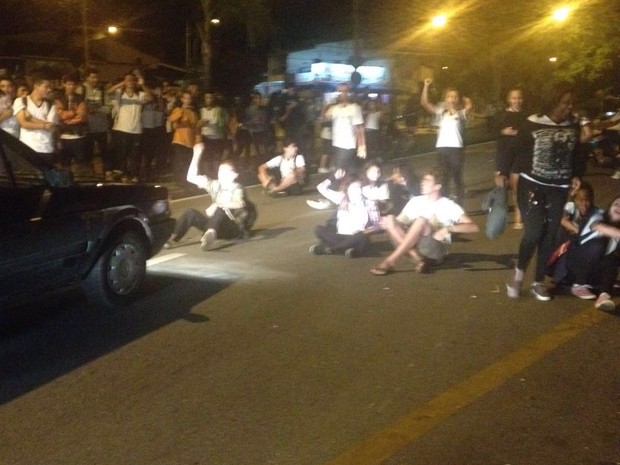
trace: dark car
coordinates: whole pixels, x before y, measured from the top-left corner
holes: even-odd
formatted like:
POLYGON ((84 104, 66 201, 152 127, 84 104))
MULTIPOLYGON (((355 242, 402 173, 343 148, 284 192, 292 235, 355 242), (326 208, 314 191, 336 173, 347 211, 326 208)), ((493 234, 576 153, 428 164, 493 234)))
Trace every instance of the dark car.
POLYGON ((134 299, 145 278, 146 261, 161 249, 173 230, 175 220, 170 217, 168 193, 164 187, 148 185, 128 185, 91 182, 74 182, 70 172, 56 169, 28 147, 0 129, 0 309, 25 295, 35 296, 46 290, 79 283, 93 304, 110 308, 125 304, 134 299))

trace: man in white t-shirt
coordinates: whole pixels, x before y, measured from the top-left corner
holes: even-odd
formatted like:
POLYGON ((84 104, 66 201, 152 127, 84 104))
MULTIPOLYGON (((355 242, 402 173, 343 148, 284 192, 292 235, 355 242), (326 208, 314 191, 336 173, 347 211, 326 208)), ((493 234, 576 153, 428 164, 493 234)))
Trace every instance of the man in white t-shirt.
POLYGON ((112 139, 114 146, 114 168, 119 169, 124 173, 123 178, 135 182, 139 181, 141 163, 140 142, 143 129, 141 120, 143 104, 152 99, 151 93, 144 85, 144 79, 128 72, 123 80, 108 89, 107 93, 113 95, 113 100, 116 106, 116 115, 112 129, 112 139))
POLYGON ((36 74, 33 78, 33 91, 26 97, 16 98, 13 104, 13 112, 20 127, 20 133, 19 137, 21 141, 40 154, 48 161, 53 162, 54 144, 54 132, 58 123, 58 119, 55 107, 50 100, 53 88, 52 83, 46 76, 36 74))
POLYGON ((431 169, 424 173, 420 185, 421 195, 411 198, 398 216, 389 215, 382 220, 382 225, 387 232, 396 249, 377 266, 369 271, 374 275, 386 275, 392 272, 398 259, 407 253, 416 264, 416 271, 421 272, 425 271, 430 259, 440 263, 448 252, 452 233, 478 233, 479 228, 460 206, 451 200, 441 195, 442 181, 441 175, 438 170, 431 169))
POLYGON ((297 154, 298 148, 296 142, 289 140, 284 142, 283 154, 277 156, 262 164, 258 168, 258 177, 263 187, 267 193, 274 196, 287 194, 292 195, 301 194, 306 176, 305 159, 303 155, 297 154), (278 174, 279 180, 271 174, 269 170, 279 170, 278 174))
POLYGON ((431 78, 427 78, 424 82, 420 103, 427 111, 434 114, 437 119, 439 127, 437 136, 436 147, 439 156, 439 160, 443 173, 446 191, 451 179, 454 181, 456 201, 463 207, 465 194, 464 181, 464 133, 467 117, 473 107, 472 101, 466 97, 461 98, 458 90, 454 88, 447 88, 444 93, 444 101, 439 104, 432 104, 429 99, 429 88, 433 82, 431 78))
POLYGON ((361 159, 366 159, 366 148, 363 113, 360 105, 349 100, 349 89, 347 85, 343 84, 336 87, 339 93, 338 102, 326 109, 323 119, 332 122, 332 140, 333 154, 336 168, 341 168, 348 172, 355 172, 355 156, 361 159))

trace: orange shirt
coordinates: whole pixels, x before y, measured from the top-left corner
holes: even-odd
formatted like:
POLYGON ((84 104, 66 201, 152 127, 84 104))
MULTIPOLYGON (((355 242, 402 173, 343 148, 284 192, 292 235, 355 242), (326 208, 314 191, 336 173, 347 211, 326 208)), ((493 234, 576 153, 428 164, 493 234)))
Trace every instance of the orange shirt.
POLYGON ((199 134, 198 127, 198 115, 191 109, 178 107, 173 109, 168 119, 172 124, 174 130, 172 142, 189 147, 193 147, 196 142, 197 135, 199 134))

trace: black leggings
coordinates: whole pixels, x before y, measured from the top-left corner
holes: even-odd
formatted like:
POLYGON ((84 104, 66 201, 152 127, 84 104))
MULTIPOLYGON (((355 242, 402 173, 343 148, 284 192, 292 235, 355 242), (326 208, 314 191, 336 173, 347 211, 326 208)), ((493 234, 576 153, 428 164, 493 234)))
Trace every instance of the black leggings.
POLYGON ((338 234, 336 228, 329 224, 327 225, 320 225, 315 227, 315 235, 320 239, 323 244, 332 249, 333 252, 339 253, 351 248, 355 249, 357 254, 362 254, 366 249, 368 242, 368 236, 362 232, 351 235, 338 234))
POLYGON ((231 239, 239 236, 240 230, 237 224, 227 216, 226 212, 219 207, 212 217, 208 217, 204 214, 194 209, 187 209, 176 222, 174 231, 175 241, 180 240, 192 226, 204 232, 208 229, 214 229, 219 238, 231 239))
POLYGON ((611 295, 613 294, 613 288, 617 278, 620 265, 620 249, 616 249, 614 252, 607 255, 603 258, 600 265, 601 271, 601 292, 605 292, 611 295))
POLYGON ((537 259, 535 275, 535 280, 541 282, 545 277, 548 260, 554 248, 557 232, 560 226, 564 206, 567 200, 568 188, 541 185, 520 176, 517 187, 517 200, 524 224, 524 230, 519 249, 517 266, 520 270, 525 270, 537 250, 537 259))

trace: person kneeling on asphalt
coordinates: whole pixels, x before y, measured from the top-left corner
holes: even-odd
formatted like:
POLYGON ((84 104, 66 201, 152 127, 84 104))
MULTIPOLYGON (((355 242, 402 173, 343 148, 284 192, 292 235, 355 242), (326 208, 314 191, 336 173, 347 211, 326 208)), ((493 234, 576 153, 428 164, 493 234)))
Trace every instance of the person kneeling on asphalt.
POLYGON ((214 180, 198 173, 198 168, 204 149, 203 144, 196 144, 193 149, 193 155, 187 175, 187 181, 206 190, 211 197, 212 203, 206 210, 204 214, 194 209, 187 209, 177 221, 174 231, 167 243, 167 248, 178 242, 186 233, 192 225, 204 232, 201 241, 201 250, 208 251, 218 238, 229 239, 248 237, 250 228, 255 220, 256 214, 254 205, 246 198, 243 186, 237 182, 238 173, 232 161, 227 160, 221 163, 218 169, 218 178, 214 180))
POLYGON ((296 195, 301 194, 305 183, 306 175, 305 160, 303 155, 297 154, 298 148, 297 144, 290 140, 285 142, 282 155, 279 155, 262 164, 258 168, 258 177, 265 192, 269 195, 275 196, 284 195, 296 195), (275 172, 276 177, 271 174, 275 170, 280 170, 275 172))
POLYGON ((401 256, 408 254, 414 263, 416 271, 425 272, 430 259, 439 264, 447 255, 452 233, 478 233, 479 228, 457 203, 441 195, 442 177, 438 170, 432 169, 424 173, 420 185, 421 195, 411 198, 398 216, 391 215, 385 216, 382 223, 396 249, 378 265, 369 271, 375 275, 386 275, 393 272, 396 262, 401 256))

